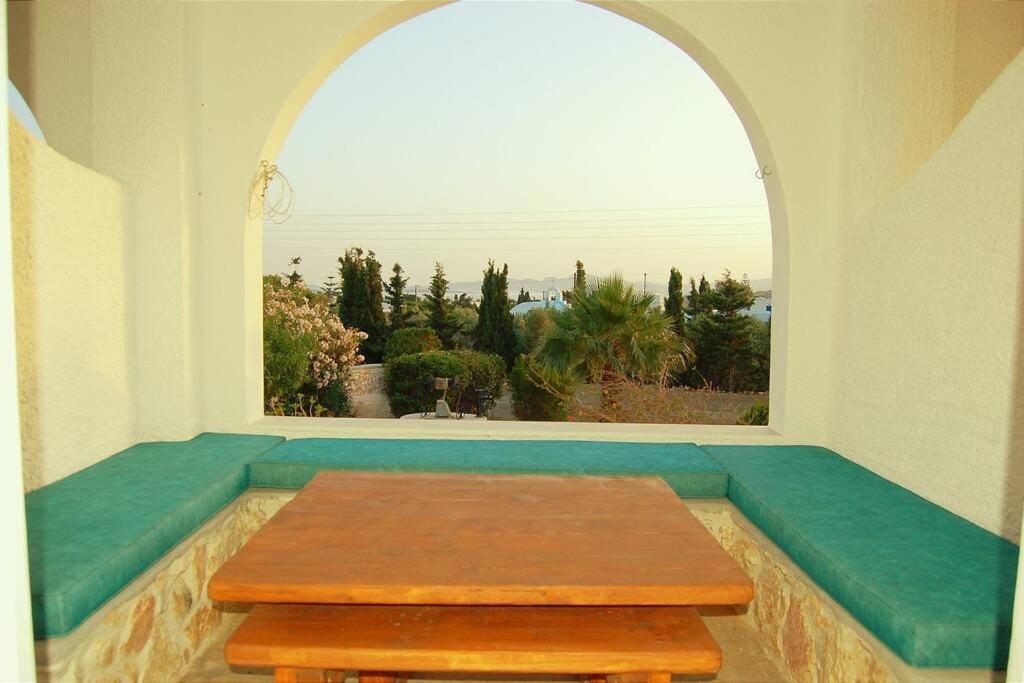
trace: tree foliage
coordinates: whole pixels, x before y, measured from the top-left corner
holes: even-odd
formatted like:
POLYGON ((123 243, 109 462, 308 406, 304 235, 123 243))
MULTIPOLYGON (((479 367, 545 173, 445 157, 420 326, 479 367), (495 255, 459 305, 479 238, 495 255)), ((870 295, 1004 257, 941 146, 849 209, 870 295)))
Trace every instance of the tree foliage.
POLYGON ((335 273, 331 273, 326 277, 325 281, 321 286, 321 291, 326 295, 328 304, 332 309, 337 310, 338 302, 338 298, 340 294, 340 284, 335 273))
POLYGON ((562 297, 565 302, 571 305, 575 301, 575 296, 574 292, 578 289, 586 289, 587 283, 587 275, 582 260, 577 260, 575 266, 575 270, 573 274, 573 285, 571 289, 567 290, 562 290, 562 297))
POLYGON ((705 312, 710 312, 713 308, 708 297, 711 287, 710 283, 703 274, 700 279, 699 285, 695 282, 694 278, 690 277, 690 291, 685 302, 684 311, 688 319, 692 319, 705 312))
POLYGON ((386 347, 385 360, 389 361, 400 356, 429 351, 441 350, 441 341, 431 329, 420 327, 407 327, 395 331, 389 335, 386 347))
POLYGON ((508 268, 507 263, 499 272, 493 261, 489 261, 487 269, 483 271, 483 278, 478 320, 474 334, 474 346, 476 350, 495 354, 501 357, 509 368, 515 360, 516 344, 508 294, 508 268))
POLYGON ((527 311, 525 315, 515 316, 513 322, 516 343, 519 353, 529 354, 534 351, 542 339, 553 326, 552 317, 554 309, 537 307, 527 311))
POLYGON ((540 366, 538 362, 526 355, 519 355, 509 375, 509 385, 511 394, 513 411, 517 419, 537 421, 564 421, 569 413, 569 402, 565 397, 573 394, 577 381, 575 377, 566 372, 557 372, 540 366))
POLYGON ((389 331, 393 332, 407 327, 412 314, 405 292, 405 288, 408 282, 408 278, 403 276, 403 269, 397 262, 393 265, 391 278, 383 285, 386 296, 385 300, 389 308, 389 331))
POLYGON ((298 272, 298 268, 302 261, 302 257, 295 257, 290 260, 290 266, 292 267, 292 271, 288 276, 289 285, 294 286, 304 282, 302 275, 298 272))
POLYGON ((521 288, 519 293, 517 297, 516 304, 532 301, 531 293, 523 288, 521 288))
POLYGON ((587 275, 582 261, 577 259, 573 280, 573 289, 586 289, 587 285, 587 275))
POLYGON ((668 364, 682 363, 688 344, 674 331, 670 320, 654 307, 655 294, 638 292, 617 274, 607 278, 599 278, 592 284, 575 292, 575 302, 572 307, 553 313, 553 325, 537 348, 536 355, 544 367, 560 372, 569 372, 584 381, 601 381, 612 374, 641 379, 659 376, 668 364))
POLYGON ((478 312, 475 307, 453 306, 451 313, 452 322, 454 327, 451 344, 451 349, 473 349, 475 341, 475 333, 479 318, 478 312))
POLYGON ((349 367, 363 360, 358 353, 358 345, 366 336, 361 331, 346 327, 331 309, 326 293, 310 291, 301 281, 291 282, 290 278, 273 275, 264 277, 264 381, 265 409, 268 414, 344 416, 350 412, 347 388, 349 367))
MULTIPOLYGON (((704 277, 700 287, 694 288, 691 280, 691 295, 687 303, 688 312, 693 311, 693 317, 688 327, 696 355, 690 383, 731 391, 760 387, 751 382, 758 374, 753 334, 764 332, 762 322, 743 313, 752 306, 755 298, 748 281, 734 279, 729 271, 725 271, 721 279, 712 286, 704 287, 704 277)), ((762 372, 767 378, 767 366, 762 372)))
POLYGON ((338 313, 343 323, 351 327, 356 327, 368 335, 362 346, 363 354, 368 362, 378 362, 382 359, 387 335, 387 324, 383 308, 383 297, 380 262, 376 260, 374 252, 364 253, 361 248, 354 247, 347 250, 343 256, 338 258, 341 284, 341 292, 338 298, 338 313))
POLYGON ((759 401, 751 405, 738 419, 737 424, 744 425, 768 425, 769 417, 769 411, 767 403, 759 401))
POLYGON ((444 267, 440 262, 436 262, 434 272, 425 298, 429 325, 441 340, 445 348, 452 348, 455 334, 458 329, 458 324, 452 313, 453 303, 447 299, 448 280, 446 279, 444 267))
POLYGON ((505 382, 505 365, 501 358, 495 355, 466 350, 450 351, 432 351, 400 356, 385 364, 385 389, 392 414, 398 417, 405 414, 434 410, 436 400, 442 396, 442 391, 433 388, 433 378, 442 377, 458 380, 458 386, 450 386, 445 398, 453 409, 460 412, 473 412, 476 404, 476 390, 482 390, 494 399, 500 398, 505 382))
POLYGON ((682 276, 679 270, 671 267, 668 285, 668 292, 665 304, 665 313, 671 321, 676 332, 681 335, 684 334, 685 329, 684 324, 684 308, 683 283, 682 276))

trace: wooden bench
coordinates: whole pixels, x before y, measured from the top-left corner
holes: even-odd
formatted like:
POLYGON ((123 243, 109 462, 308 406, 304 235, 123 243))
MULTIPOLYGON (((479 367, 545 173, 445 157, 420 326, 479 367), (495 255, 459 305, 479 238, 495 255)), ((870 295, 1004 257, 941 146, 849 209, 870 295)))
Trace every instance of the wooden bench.
POLYGON ((583 674, 596 683, 610 674, 629 674, 631 683, 668 683, 671 674, 714 674, 721 667, 722 653, 693 607, 467 607, 335 605, 257 605, 228 641, 224 652, 229 665, 274 668, 277 682, 322 681, 323 671, 358 670, 361 683, 393 683, 397 674, 415 672, 501 673, 506 674, 583 674))

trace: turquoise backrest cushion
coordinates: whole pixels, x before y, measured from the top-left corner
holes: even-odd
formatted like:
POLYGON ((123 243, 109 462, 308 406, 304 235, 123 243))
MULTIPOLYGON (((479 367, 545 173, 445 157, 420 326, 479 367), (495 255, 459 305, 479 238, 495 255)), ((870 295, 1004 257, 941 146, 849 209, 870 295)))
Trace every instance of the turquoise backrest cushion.
POLYGON ((250 485, 254 487, 301 488, 317 473, 325 469, 438 472, 651 476, 660 476, 682 497, 724 497, 727 489, 727 476, 719 465, 693 444, 683 443, 666 444, 578 441, 375 439, 348 439, 318 438, 291 440, 256 458, 250 465, 250 485))
POLYGON ((66 635, 122 588, 247 487, 247 463, 262 452, 284 441, 281 437, 219 434, 202 434, 186 442, 143 443, 116 454, 92 466, 25 496, 34 627, 37 638, 66 635))
POLYGON ((909 664, 921 667, 961 667, 1004 668, 1007 657, 1019 547, 884 479, 829 450, 807 446, 703 446, 730 474, 729 499, 823 588, 909 664))

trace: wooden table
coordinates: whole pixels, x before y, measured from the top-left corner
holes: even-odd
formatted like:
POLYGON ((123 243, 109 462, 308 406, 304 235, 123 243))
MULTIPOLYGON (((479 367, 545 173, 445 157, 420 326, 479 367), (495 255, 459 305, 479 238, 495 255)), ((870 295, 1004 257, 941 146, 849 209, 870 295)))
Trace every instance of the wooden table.
POLYGON ((588 606, 685 606, 742 604, 753 599, 753 583, 660 478, 323 472, 315 478, 210 579, 209 594, 214 600, 238 602, 397 605, 588 606))

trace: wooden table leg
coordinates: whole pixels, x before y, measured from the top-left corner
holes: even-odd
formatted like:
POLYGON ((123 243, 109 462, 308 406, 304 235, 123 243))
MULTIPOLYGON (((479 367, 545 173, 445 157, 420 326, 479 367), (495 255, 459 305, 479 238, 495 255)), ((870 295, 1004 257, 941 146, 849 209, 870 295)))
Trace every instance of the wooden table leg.
POLYGON ((395 683, 398 674, 392 672, 367 671, 358 671, 359 683, 395 683))
POLYGON ((621 674, 615 677, 615 683, 671 683, 671 673, 659 672, 646 672, 642 673, 635 673, 621 674))

